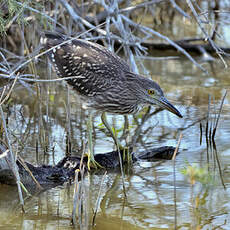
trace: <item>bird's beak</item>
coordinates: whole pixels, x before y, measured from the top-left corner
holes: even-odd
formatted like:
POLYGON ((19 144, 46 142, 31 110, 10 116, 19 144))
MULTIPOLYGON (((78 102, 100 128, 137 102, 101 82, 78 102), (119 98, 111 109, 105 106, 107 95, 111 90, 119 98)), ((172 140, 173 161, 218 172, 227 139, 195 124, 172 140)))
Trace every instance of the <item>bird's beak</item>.
POLYGON ((159 101, 158 99, 159 106, 165 109, 167 109, 167 110, 181 118, 183 117, 179 111, 164 97, 161 97, 159 101))

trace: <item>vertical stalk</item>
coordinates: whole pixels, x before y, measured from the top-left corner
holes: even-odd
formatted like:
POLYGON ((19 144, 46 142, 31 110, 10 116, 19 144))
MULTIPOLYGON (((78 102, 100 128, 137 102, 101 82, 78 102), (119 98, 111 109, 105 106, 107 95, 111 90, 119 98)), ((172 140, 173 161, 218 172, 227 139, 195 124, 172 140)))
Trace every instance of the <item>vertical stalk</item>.
POLYGON ((175 163, 176 164, 175 160, 179 147, 182 137, 182 133, 181 133, 179 138, 177 146, 175 150, 172 158, 173 164, 173 178, 174 194, 174 229, 176 230, 177 228, 177 205, 176 198, 177 200, 176 193, 176 176, 175 165, 176 167, 175 163))
POLYGON ((19 174, 17 165, 16 164, 16 160, 14 156, 13 151, 11 144, 10 138, 7 130, 6 123, 3 110, 2 111, 2 107, 0 104, 0 112, 3 124, 3 125, 5 132, 7 141, 9 149, 12 167, 12 170, 16 178, 16 182, 18 190, 19 197, 21 206, 22 206, 22 211, 25 212, 24 207, 24 201, 21 188, 21 183, 19 174))

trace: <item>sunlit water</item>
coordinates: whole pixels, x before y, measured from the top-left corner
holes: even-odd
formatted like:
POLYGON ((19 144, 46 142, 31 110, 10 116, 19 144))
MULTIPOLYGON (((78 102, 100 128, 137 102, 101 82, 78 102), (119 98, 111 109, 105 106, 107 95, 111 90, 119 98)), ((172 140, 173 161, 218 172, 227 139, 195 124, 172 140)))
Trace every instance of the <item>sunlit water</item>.
MULTIPOLYGON (((230 82, 227 70, 223 70, 223 66, 219 61, 210 64, 206 63, 205 66, 209 72, 208 76, 193 66, 189 61, 180 60, 145 62, 145 66, 151 73, 153 79, 159 82, 169 100, 174 103, 184 116, 182 120, 165 111, 151 117, 143 124, 141 134, 136 143, 136 151, 140 152, 147 148, 169 145, 176 146, 181 132, 183 135, 180 146, 180 153, 175 160, 175 173, 176 179, 174 187, 173 166, 173 161, 145 162, 139 162, 134 165, 132 170, 125 175, 125 184, 128 200, 124 200, 121 178, 119 172, 107 173, 103 182, 95 229, 173 229, 176 224, 179 229, 212 229, 216 228, 225 229, 230 229, 230 179, 230 144, 229 140, 230 126, 230 119, 229 94, 225 100, 215 139, 220 169, 214 152, 210 150, 207 157, 207 148, 205 136, 206 115, 208 108, 208 95, 213 96, 211 114, 213 118, 209 121, 214 121, 214 112, 218 109, 225 90, 229 88, 230 82), (199 170, 204 169, 207 173, 203 178, 192 181, 192 177, 182 173, 183 169, 190 166, 199 170), (200 145, 200 122, 203 127, 202 142, 200 145), (224 187, 221 182, 220 171, 223 177, 224 187)), ((30 93, 20 86, 16 87, 10 107, 9 122, 9 129, 16 135, 14 145, 18 146, 20 155, 30 162, 36 164, 55 164, 64 157, 66 146, 66 133, 68 129, 68 120, 66 115, 67 93, 67 87, 60 84, 40 85, 40 96, 30 93), (36 142, 40 143, 38 156, 35 155, 36 142), (48 146, 48 152, 44 156, 44 148, 43 144, 48 146)), ((73 186, 64 186, 55 188, 26 200, 26 213, 22 215, 18 206, 17 189, 12 187, 0 185, 0 229, 72 229, 70 222, 72 208, 73 186)), ((70 89, 70 128, 72 147, 72 154, 81 154, 87 141, 87 112, 82 109, 76 95, 70 89)), ((100 186, 102 175, 92 174, 85 177, 85 186, 87 191, 85 203, 88 210, 87 223, 82 227, 89 228, 92 222, 92 209, 94 209, 100 186)), ((108 152, 114 147, 111 138, 106 136, 102 127, 99 114, 94 113, 94 138, 95 142, 94 151, 98 153, 108 152)), ((115 125, 121 136, 124 120, 122 116, 109 116, 109 121, 115 125)), ((129 116, 130 133, 127 141, 131 141, 137 126, 132 116, 129 116)), ((136 119, 141 123, 141 114, 136 119)))

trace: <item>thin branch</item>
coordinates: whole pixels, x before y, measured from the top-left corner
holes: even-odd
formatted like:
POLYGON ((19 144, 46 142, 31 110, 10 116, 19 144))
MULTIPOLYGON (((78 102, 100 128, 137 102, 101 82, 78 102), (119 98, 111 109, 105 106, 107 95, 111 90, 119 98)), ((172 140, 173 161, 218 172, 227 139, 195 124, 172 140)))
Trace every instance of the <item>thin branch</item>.
POLYGON ((67 77, 52 79, 46 80, 48 79, 37 79, 29 78, 19 77, 21 76, 17 77, 10 77, 9 75, 1 74, 0 73, 0 77, 2 77, 8 79, 15 79, 13 80, 17 79, 22 81, 35 82, 47 83, 48 82, 55 82, 67 80, 73 79, 77 77, 77 78, 81 78, 79 76, 75 76, 67 77))
POLYGON ((205 69, 198 63, 192 58, 192 56, 177 44, 170 39, 166 36, 165 36, 154 30, 145 26, 140 25, 134 22, 125 16, 123 15, 121 16, 131 25, 135 27, 138 27, 143 33, 143 31, 154 34, 155 35, 160 38, 164 39, 165 40, 170 44, 173 46, 187 57, 195 65, 207 74, 208 73, 206 69, 205 69))
POLYGON ((179 139, 175 150, 173 155, 172 160, 174 161, 178 151, 180 144, 183 134, 181 133, 179 137, 179 139))
POLYGON ((18 77, 18 76, 17 74, 12 85, 8 93, 2 101, 0 101, 0 106, 8 99, 14 87, 18 77))
MULTIPOLYGON (((70 4, 67 1, 63 0, 58 0, 67 10, 73 19, 73 20, 79 24, 79 22, 80 22, 89 28, 94 30, 94 29, 99 33, 106 36, 106 32, 103 30, 99 28, 94 26, 94 25, 90 23, 86 20, 77 14, 70 4)), ((90 31, 86 31, 84 34, 89 32, 90 31)))
POLYGON ((192 18, 184 11, 176 4, 175 0, 170 0, 171 3, 174 8, 181 14, 185 17, 189 19, 192 18))
POLYGON ((221 54, 221 51, 223 54, 223 51, 218 48, 211 38, 207 33, 202 25, 202 23, 199 16, 193 6, 190 0, 186 0, 188 5, 192 12, 200 28, 204 34, 206 38, 214 49, 215 49, 216 52, 222 61, 224 65, 225 68, 229 67, 228 66, 221 54))
POLYGON ((95 207, 96 205, 93 215, 92 226, 95 226, 95 222, 97 213, 100 203, 100 197, 103 183, 105 179, 105 177, 107 173, 107 171, 105 171, 105 172, 101 180, 101 181, 98 194, 96 202, 96 203, 95 207))
POLYGON ((39 182, 38 182, 31 171, 26 164, 23 158, 18 155, 18 158, 20 162, 24 168, 30 175, 33 180, 36 184, 41 191, 43 189, 39 182))
POLYGON ((40 11, 28 6, 28 5, 23 4, 20 2, 15 1, 15 3, 31 11, 41 15, 42 16, 46 18, 52 22, 56 23, 58 25, 64 29, 66 28, 61 24, 57 22, 58 21, 54 19, 48 15, 44 13, 43 13, 40 11))

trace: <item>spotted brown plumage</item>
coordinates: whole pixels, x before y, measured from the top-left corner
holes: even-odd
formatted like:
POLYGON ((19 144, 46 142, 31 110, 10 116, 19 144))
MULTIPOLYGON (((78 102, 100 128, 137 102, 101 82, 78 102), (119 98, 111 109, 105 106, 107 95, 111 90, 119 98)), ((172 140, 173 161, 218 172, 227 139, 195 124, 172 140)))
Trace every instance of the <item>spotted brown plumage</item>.
POLYGON ((124 114, 135 113, 142 105, 157 105, 168 110, 180 117, 182 117, 179 111, 171 104, 167 100, 164 96, 163 92, 157 83, 147 78, 131 72, 130 66, 119 57, 104 47, 94 43, 84 40, 67 38, 61 35, 49 32, 46 32, 41 40, 41 42, 47 50, 48 49, 53 48, 47 53, 59 77, 72 77, 66 81, 74 88, 87 104, 89 106, 101 111, 120 114, 124 114))

